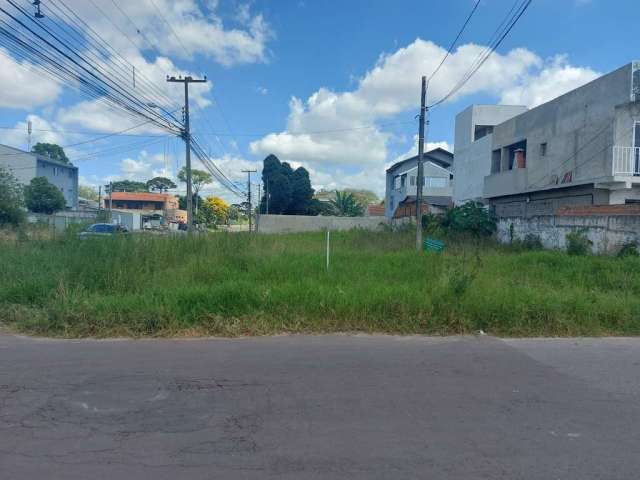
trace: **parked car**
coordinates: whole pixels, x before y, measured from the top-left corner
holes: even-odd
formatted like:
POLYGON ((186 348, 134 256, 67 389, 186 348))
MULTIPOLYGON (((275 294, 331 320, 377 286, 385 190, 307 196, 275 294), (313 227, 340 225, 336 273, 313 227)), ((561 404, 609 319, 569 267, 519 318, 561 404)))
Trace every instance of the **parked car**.
POLYGON ((124 234, 128 233, 128 229, 122 225, 118 225, 105 223, 98 223, 89 226, 84 230, 78 234, 79 238, 83 238, 101 236, 112 236, 120 234, 124 234))

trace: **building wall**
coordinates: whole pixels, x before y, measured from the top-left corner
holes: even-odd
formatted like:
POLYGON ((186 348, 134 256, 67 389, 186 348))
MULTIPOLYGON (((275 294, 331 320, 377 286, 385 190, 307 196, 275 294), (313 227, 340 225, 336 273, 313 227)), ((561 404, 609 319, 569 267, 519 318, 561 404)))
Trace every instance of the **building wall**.
MULTIPOLYGON (((400 202, 404 200, 407 196, 416 195, 417 190, 416 186, 410 186, 410 177, 412 173, 417 176, 417 159, 411 159, 395 169, 387 171, 386 178, 385 211, 385 217, 391 218, 400 202), (394 188, 394 177, 407 173, 407 180, 404 188, 394 188)), ((437 165, 433 164, 425 158, 424 165, 424 176, 427 177, 445 178, 450 179, 451 173, 445 169, 437 165)), ((445 188, 423 188, 423 195, 428 196, 451 196, 453 187, 450 180, 445 188)))
POLYGON ((43 157, 6 146, 0 144, 0 167, 7 169, 13 174, 22 185, 28 185, 32 179, 38 176, 43 176, 50 182, 60 189, 64 196, 68 207, 74 209, 78 208, 78 171, 77 167, 63 164, 51 161, 43 157))
POLYGON ((490 206, 498 217, 517 217, 550 216, 555 215, 556 211, 563 207, 581 205, 596 205, 609 203, 610 192, 605 189, 600 189, 592 184, 526 193, 491 199, 490 206))
POLYGON ((495 126, 526 111, 527 107, 521 106, 491 105, 473 105, 456 116, 455 127, 455 159, 453 167, 454 178, 453 187, 453 199, 455 204, 460 204, 470 200, 479 201, 483 200, 484 182, 484 177, 491 173, 491 161, 492 133, 474 141, 476 125, 495 126))
POLYGON ((501 150, 500 172, 486 176, 484 195, 488 198, 517 194, 562 186, 570 186, 611 180, 612 156, 617 107, 629 102, 631 90, 631 65, 627 65, 588 84, 504 122, 495 127, 492 140, 492 151, 501 150), (505 147, 526 140, 526 168, 509 170, 505 147), (546 156, 542 150, 542 143, 546 144, 546 156))
POLYGON ((640 241, 640 215, 586 215, 584 216, 544 216, 525 218, 520 217, 502 218, 498 224, 498 239, 503 243, 509 243, 513 239, 523 239, 529 234, 539 236, 545 248, 558 249, 566 249, 566 237, 569 233, 582 230, 593 243, 593 253, 614 254, 626 243, 640 241))
POLYGON ((340 231, 355 229, 378 230, 389 224, 389 220, 383 217, 351 217, 317 216, 279 215, 258 215, 256 220, 257 232, 271 234, 282 233, 291 233, 321 231, 325 230, 340 231))

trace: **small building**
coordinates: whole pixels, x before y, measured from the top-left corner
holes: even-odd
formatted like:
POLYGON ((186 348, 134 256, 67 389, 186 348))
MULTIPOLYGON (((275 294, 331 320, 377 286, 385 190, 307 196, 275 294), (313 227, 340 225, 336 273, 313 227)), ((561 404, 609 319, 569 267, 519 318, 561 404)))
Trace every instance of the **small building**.
MULTIPOLYGON (((546 103, 516 115, 494 126, 489 140, 479 145, 475 154, 475 166, 491 165, 489 174, 485 176, 483 195, 499 217, 526 217, 555 214, 558 209, 570 206, 627 204, 640 202, 640 61, 628 64, 585 85, 546 103)), ((464 185, 475 179, 475 173, 457 172, 455 180, 464 185)), ((467 121, 465 130, 471 125, 467 121)))
POLYGON ((26 186, 36 177, 44 177, 61 191, 66 201, 67 208, 75 210, 78 208, 78 167, 51 159, 45 156, 4 145, 0 145, 0 168, 7 170, 16 178, 21 185, 26 186))
MULTIPOLYGON (((415 197, 417 193, 417 175, 418 155, 393 164, 386 172, 385 215, 389 219, 396 218, 396 211, 402 203, 402 212, 405 211, 413 196, 414 212, 415 216, 415 197)), ((439 204, 451 205, 453 175, 452 168, 454 161, 453 154, 441 148, 437 148, 424 154, 423 197, 428 197, 439 204)), ((425 213, 431 210, 425 208, 425 213)))
POLYGON ((164 193, 136 192, 114 192, 104 198, 104 208, 116 210, 124 212, 133 212, 141 214, 143 223, 155 226, 159 226, 163 219, 167 222, 180 222, 183 217, 182 212, 179 208, 179 200, 175 195, 164 193))

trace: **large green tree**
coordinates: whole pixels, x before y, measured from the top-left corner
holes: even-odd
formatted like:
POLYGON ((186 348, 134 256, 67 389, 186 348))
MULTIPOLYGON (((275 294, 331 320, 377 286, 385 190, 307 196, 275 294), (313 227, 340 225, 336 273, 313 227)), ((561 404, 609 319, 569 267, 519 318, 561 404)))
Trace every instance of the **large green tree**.
POLYGON ((147 190, 152 191, 166 192, 170 189, 174 189, 178 187, 171 179, 164 177, 154 177, 146 182, 147 190))
MULTIPOLYGON (((195 211, 196 217, 197 215, 200 202, 201 204, 199 193, 204 186, 213 182, 212 175, 208 172, 195 169, 191 169, 192 190, 194 201, 195 211)), ((178 174, 178 179, 185 184, 187 181, 187 176, 186 167, 183 167, 178 174)))
POLYGON ((9 172, 0 167, 0 225, 10 225, 17 226, 24 222, 25 216, 23 208, 23 192, 21 187, 16 178, 9 172))
POLYGON ((52 160, 67 164, 71 164, 69 160, 65 153, 63 148, 56 144, 46 143, 36 143, 32 148, 32 152, 52 159, 52 160))
POLYGON ((268 202, 268 210, 270 214, 293 214, 304 215, 313 214, 312 201, 314 192, 311 186, 308 171, 302 167, 293 170, 287 162, 282 162, 274 155, 269 155, 263 160, 262 180, 264 193, 260 201, 259 211, 266 214, 268 202))
POLYGON ((26 207, 32 212, 39 213, 51 214, 64 209, 66 205, 65 198, 59 189, 44 177, 36 177, 31 180, 29 185, 25 187, 24 194, 26 207))

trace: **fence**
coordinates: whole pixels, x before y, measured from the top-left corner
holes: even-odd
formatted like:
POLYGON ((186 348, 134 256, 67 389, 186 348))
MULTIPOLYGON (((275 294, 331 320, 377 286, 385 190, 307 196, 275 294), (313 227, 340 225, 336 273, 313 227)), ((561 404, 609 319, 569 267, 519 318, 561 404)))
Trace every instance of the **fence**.
POLYGON ((555 215, 557 216, 517 217, 509 217, 501 218, 498 224, 498 239, 503 243, 508 243, 513 239, 523 239, 529 234, 538 236, 545 248, 560 249, 566 249, 566 235, 577 230, 582 230, 593 243, 593 252, 598 253, 616 253, 624 243, 640 241, 640 215, 585 215, 581 216, 555 215))
POLYGON ((52 215, 33 213, 29 213, 27 217, 28 222, 33 223, 42 223, 46 225, 57 233, 64 232, 71 224, 84 224, 96 222, 96 212, 70 211, 68 212, 60 212, 52 215))
POLYGON ((256 221, 257 231, 260 233, 287 233, 308 232, 328 230, 337 231, 354 229, 359 228, 369 230, 379 230, 390 223, 385 217, 352 217, 318 216, 280 215, 258 215, 256 221))

